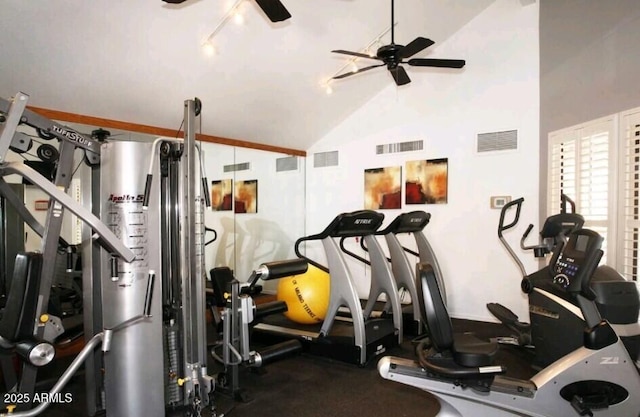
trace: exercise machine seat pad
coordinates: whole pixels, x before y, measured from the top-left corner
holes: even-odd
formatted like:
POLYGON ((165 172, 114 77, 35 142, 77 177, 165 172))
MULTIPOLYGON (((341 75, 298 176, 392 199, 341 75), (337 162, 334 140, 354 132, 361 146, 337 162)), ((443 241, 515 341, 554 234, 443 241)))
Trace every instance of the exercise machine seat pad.
POLYGON ((497 343, 488 342, 480 339, 471 333, 461 333, 459 334, 454 334, 453 353, 453 357, 455 362, 463 366, 470 367, 477 367, 490 366, 493 362, 498 349, 497 343))
POLYGON ((432 265, 427 264, 417 264, 418 288, 418 300, 423 318, 427 324, 432 345, 438 352, 451 351, 455 363, 459 365, 472 368, 477 367, 488 366, 492 364, 498 349, 497 343, 484 341, 469 333, 463 333, 457 334, 453 332, 453 328, 449 314, 443 300, 432 265))

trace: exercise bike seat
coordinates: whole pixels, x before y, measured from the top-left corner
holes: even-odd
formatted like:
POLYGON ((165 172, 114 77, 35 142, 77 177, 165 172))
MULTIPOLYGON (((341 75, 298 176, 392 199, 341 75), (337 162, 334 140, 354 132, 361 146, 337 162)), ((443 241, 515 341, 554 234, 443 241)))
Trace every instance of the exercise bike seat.
POLYGON ((451 347, 454 361, 459 364, 466 367, 478 367, 489 366, 493 363, 495 356, 498 351, 498 347, 496 343, 491 343, 480 339, 471 333, 453 334, 453 343, 451 347))
POLYGON ((419 264, 417 277, 419 304, 424 321, 428 325, 433 354, 443 359, 450 358, 454 362, 447 365, 450 367, 454 366, 460 377, 464 374, 474 377, 478 373, 475 369, 492 365, 498 349, 498 343, 481 340, 471 333, 454 334, 450 317, 443 301, 433 269, 430 264, 419 264))

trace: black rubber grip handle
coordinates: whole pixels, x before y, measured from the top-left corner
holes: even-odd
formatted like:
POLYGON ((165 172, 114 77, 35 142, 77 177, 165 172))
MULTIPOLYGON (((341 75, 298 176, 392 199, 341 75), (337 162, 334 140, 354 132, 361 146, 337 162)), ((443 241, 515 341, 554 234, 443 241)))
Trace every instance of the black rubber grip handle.
POLYGON ((304 259, 292 259, 290 260, 285 260, 266 263, 262 265, 268 269, 268 276, 261 278, 265 280, 271 280, 289 276, 302 274, 306 272, 308 268, 308 262, 304 259))
POLYGON ((289 340, 268 347, 262 350, 257 351, 262 359, 261 366, 269 364, 298 352, 302 351, 302 346, 300 340, 289 340))
POLYGON ((143 207, 146 208, 148 207, 151 189, 152 181, 152 176, 151 174, 147 174, 145 184, 143 202, 143 207))
POLYGON ((152 304, 153 292, 155 281, 156 276, 154 271, 150 271, 147 283, 144 306, 144 317, 151 317, 151 310, 152 304))
POLYGON ((288 309, 286 302, 282 301, 273 301, 259 304, 257 304, 255 312, 255 318, 258 319, 272 315, 286 312, 288 309))
POLYGON ((73 251, 70 245, 66 249, 66 272, 72 272, 73 270, 73 251))
POLYGON ((118 266, 118 260, 115 256, 111 256, 110 262, 111 276, 112 280, 117 280, 119 279, 118 266))
POLYGON ((207 182, 208 182, 206 177, 203 177, 201 181, 202 181, 202 194, 203 192, 206 207, 211 207, 211 201, 207 182))

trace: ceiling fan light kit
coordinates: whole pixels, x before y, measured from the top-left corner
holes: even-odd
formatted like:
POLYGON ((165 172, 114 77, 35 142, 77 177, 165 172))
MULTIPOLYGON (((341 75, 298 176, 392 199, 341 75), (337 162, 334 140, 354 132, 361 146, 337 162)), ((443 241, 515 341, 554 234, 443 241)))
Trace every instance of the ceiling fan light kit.
MULTIPOLYGON (((272 22, 278 22, 283 21, 288 19, 292 16, 285 7, 280 0, 255 0, 258 5, 272 22)), ((182 4, 188 0, 161 0, 164 2, 171 4, 182 4)))
MULTIPOLYGON (((238 12, 240 5, 246 0, 237 0, 222 18, 221 20, 211 33, 210 33, 202 44, 204 54, 208 56, 214 56, 216 49, 212 41, 213 37, 218 33, 229 19, 233 16, 236 23, 240 24, 244 21, 244 17, 238 12)), ((273 22, 280 22, 291 18, 291 15, 280 0, 255 0, 256 3, 269 19, 273 22)), ((163 2, 171 4, 182 4, 188 0, 162 0, 163 2)))
POLYGON ((394 0, 391 0, 391 43, 378 48, 374 56, 367 54, 343 50, 333 50, 332 52, 351 56, 355 57, 352 62, 359 58, 372 59, 380 61, 380 63, 364 67, 348 72, 336 75, 331 79, 342 79, 372 69, 379 67, 386 66, 398 87, 412 82, 402 64, 406 64, 410 66, 450 68, 462 68, 466 64, 465 60, 457 59, 438 59, 416 58, 408 59, 434 44, 432 40, 422 37, 418 37, 406 45, 395 44, 394 33, 394 0))

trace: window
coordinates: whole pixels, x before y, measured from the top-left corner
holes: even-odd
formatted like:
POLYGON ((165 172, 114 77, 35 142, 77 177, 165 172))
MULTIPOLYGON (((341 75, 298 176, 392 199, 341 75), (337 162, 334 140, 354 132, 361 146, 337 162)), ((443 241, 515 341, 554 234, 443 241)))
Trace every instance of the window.
POLYGON ((640 240, 640 107, 628 111, 555 132, 549 133, 547 215, 558 213, 561 208, 561 194, 566 194, 576 202, 576 211, 585 217, 585 226, 595 230, 605 238, 603 262, 612 266, 627 279, 638 281, 640 240))
POLYGON ((618 257, 615 268, 628 279, 638 280, 638 249, 640 225, 640 217, 639 212, 640 204, 640 108, 620 114, 620 147, 619 172, 620 206, 618 223, 620 228, 620 237, 618 241, 618 257))
POLYGON ((616 245, 609 244, 615 233, 615 223, 617 219, 615 213, 615 155, 615 117, 612 116, 559 131, 553 132, 549 135, 549 160, 547 216, 560 212, 561 206, 561 195, 564 194, 576 202, 576 211, 585 218, 585 227, 595 230, 605 238, 603 246, 603 263, 615 258, 616 245))

